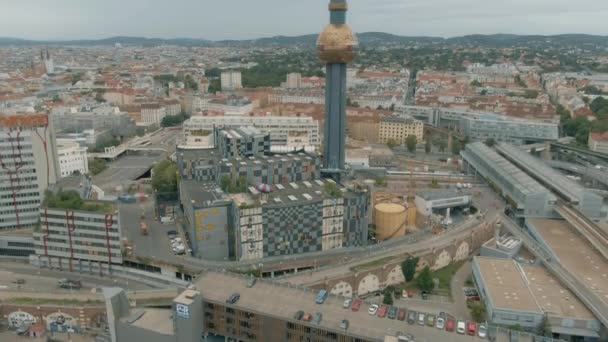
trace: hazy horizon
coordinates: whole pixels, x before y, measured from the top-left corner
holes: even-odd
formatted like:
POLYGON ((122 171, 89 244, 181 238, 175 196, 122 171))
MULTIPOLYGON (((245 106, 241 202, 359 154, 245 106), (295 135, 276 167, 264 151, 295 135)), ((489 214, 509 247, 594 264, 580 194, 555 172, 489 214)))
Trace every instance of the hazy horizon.
MULTIPOLYGON (((66 40, 101 39, 118 36, 158 38, 187 38, 216 40, 239 40, 278 36, 298 36, 320 32, 328 21, 327 0, 288 1, 282 0, 233 0, 229 2, 205 0, 177 0, 170 2, 156 2, 152 5, 146 0, 121 1, 117 0, 92 1, 66 0, 43 1, 31 0, 9 0, 0 7, 0 36, 30 40, 66 40)), ((604 24, 608 14, 608 1, 594 0, 582 0, 575 2, 568 0, 512 0, 506 3, 495 0, 464 0, 456 2, 452 0, 350 0, 349 5, 348 22, 356 32, 382 32, 404 36, 453 37, 474 34, 505 34, 538 35, 574 34, 608 35, 608 26, 604 24)))

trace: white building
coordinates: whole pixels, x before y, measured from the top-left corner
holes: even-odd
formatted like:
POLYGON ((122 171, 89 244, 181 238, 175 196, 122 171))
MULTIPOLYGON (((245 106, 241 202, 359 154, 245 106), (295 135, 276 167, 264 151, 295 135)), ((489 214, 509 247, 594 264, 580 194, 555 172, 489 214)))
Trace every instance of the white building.
POLYGON ((418 194, 415 197, 415 204, 418 211, 425 216, 430 216, 434 210, 469 206, 471 202, 471 198, 468 194, 455 191, 443 191, 437 190, 435 191, 431 191, 418 194))
POLYGON ((241 72, 237 71, 227 71, 221 73, 221 87, 222 91, 239 89, 242 88, 242 79, 241 72))
POLYGON ((242 116, 194 116, 184 122, 183 129, 183 145, 185 148, 201 146, 203 148, 202 144, 208 145, 208 137, 212 135, 214 128, 236 128, 248 126, 252 126, 258 129, 264 134, 270 134, 271 140, 271 150, 275 152, 287 152, 295 150, 304 149, 308 151, 314 151, 320 146, 321 142, 319 135, 319 122, 310 117, 289 117, 267 116, 260 117, 242 116))
POLYGON ((58 175, 58 164, 56 160, 56 144, 52 125, 47 114, 22 114, 10 116, 0 116, 0 162, 2 166, 0 172, 0 230, 10 229, 31 228, 35 226, 39 220, 38 212, 42 194, 49 186, 57 181, 58 175))
POLYGON ((146 104, 141 106, 141 120, 144 124, 149 125, 155 124, 160 125, 163 118, 167 115, 165 107, 158 104, 146 104))
POLYGON ((57 139, 57 158, 59 163, 60 177, 66 177, 71 175, 77 170, 80 174, 88 174, 87 147, 81 147, 77 141, 69 139, 57 139))
POLYGON ((294 89, 301 88, 302 84, 302 78, 300 73, 291 73, 287 75, 286 82, 286 87, 289 89, 294 89))

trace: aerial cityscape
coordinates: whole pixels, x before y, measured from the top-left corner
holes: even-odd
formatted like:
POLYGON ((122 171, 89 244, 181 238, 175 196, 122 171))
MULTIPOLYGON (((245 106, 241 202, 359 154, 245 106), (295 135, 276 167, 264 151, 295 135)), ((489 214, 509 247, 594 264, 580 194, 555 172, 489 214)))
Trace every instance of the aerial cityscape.
MULTIPOLYGON (((372 11, 369 1, 324 0, 285 5, 324 26, 300 36, 301 19, 288 20, 277 7, 274 34, 265 36, 268 24, 243 20, 238 28, 247 39, 235 39, 227 28, 213 40, 199 38, 204 32, 173 31, 173 21, 156 22, 154 32, 166 24, 167 34, 129 35, 135 28, 117 25, 126 32, 118 35, 110 17, 97 38, 88 38, 103 17, 77 20, 83 31, 65 35, 67 26, 56 24, 57 33, 28 30, 0 32, 0 342, 39 341, 151 342, 252 341, 430 342, 471 341, 608 342, 608 34, 470 34, 438 37, 455 19, 441 14, 446 26, 426 35, 359 29, 419 6, 391 0, 372 11)), ((220 4, 193 5, 192 12, 204 5, 219 21, 258 15, 251 4, 240 5, 220 4)), ((0 5, 10 15, 0 19, 12 27, 17 13, 41 14, 51 5, 26 2, 0 5)), ((579 27, 596 33, 580 14, 595 18, 608 9, 597 1, 597 12, 573 13, 564 30, 579 27)), ((48 17, 77 12, 64 0, 58 0, 48 17)), ((561 27, 531 10, 529 18, 548 25, 541 33, 561 27)), ((149 29, 143 10, 129 19, 149 29)), ((466 21, 487 11, 485 6, 460 19, 466 21)), ((501 18, 481 33, 504 28, 501 18)), ((477 21, 453 31, 479 30, 477 21)), ((103 2, 77 5, 94 11, 103 2)), ((279 2, 258 3, 270 12, 279 2)), ((555 18, 568 18, 562 3, 555 18)), ((107 1, 107 15, 117 1, 107 1)))

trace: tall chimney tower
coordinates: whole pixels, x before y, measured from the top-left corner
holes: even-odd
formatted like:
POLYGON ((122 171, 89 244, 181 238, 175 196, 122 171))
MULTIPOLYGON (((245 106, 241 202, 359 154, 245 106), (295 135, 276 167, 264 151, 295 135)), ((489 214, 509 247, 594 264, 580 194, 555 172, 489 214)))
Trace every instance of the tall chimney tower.
POLYGON ((348 7, 346 0, 331 0, 329 4, 330 18, 330 23, 319 36, 317 44, 320 59, 326 63, 326 83, 324 147, 323 166, 322 172, 325 176, 330 177, 339 182, 342 174, 345 169, 346 112, 346 93, 347 89, 346 82, 347 66, 354 58, 358 42, 356 37, 346 22, 346 14, 348 7))

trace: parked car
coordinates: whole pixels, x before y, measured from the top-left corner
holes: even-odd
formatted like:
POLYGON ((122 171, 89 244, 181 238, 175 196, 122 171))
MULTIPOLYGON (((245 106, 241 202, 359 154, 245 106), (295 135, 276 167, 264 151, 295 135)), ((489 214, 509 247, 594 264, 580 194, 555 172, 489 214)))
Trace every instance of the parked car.
POLYGON ((395 319, 397 318, 398 308, 394 306, 391 306, 388 312, 388 316, 386 316, 390 319, 395 319))
POLYGON ((477 330, 477 326, 475 322, 471 321, 470 320, 467 324, 467 334, 471 336, 476 336, 477 330))
POLYGON ((325 290, 320 290, 315 301, 318 304, 323 304, 327 298, 328 296, 328 292, 325 290))
POLYGON ((226 301, 226 303, 231 304, 235 304, 240 298, 240 294, 238 293, 233 293, 226 301))
POLYGON ((451 332, 453 332, 455 329, 455 323, 454 319, 447 319, 446 326, 446 331, 451 332))
POLYGON ((352 301, 352 299, 348 298, 343 302, 343 308, 347 309, 351 307, 352 301))
POLYGON ((378 317, 382 318, 386 317, 389 309, 389 307, 385 305, 383 305, 378 309, 377 314, 378 317))
POLYGON ((340 324, 340 328, 344 330, 347 330, 349 326, 349 321, 345 319, 343 319, 340 324))
POLYGON ((445 319, 442 317, 438 317, 436 321, 436 325, 435 325, 437 329, 443 330, 445 327, 445 319))
POLYGON ((402 334, 404 333, 398 333, 397 336, 397 341, 400 342, 414 342, 415 340, 415 336, 409 333, 402 334))
POLYGON ((318 325, 319 325, 322 319, 322 314, 320 312, 316 312, 313 317, 312 322, 313 324, 318 325))
POLYGON ((305 313, 302 319, 302 320, 307 322, 312 320, 312 315, 309 313, 305 313))
POLYGON ((418 313, 418 324, 424 326, 425 324, 425 314, 423 313, 418 313))
POLYGON ((174 230, 169 230, 167 233, 168 238, 171 239, 176 239, 174 238, 178 237, 178 232, 174 230))
POLYGON ((457 325, 456 330, 458 334, 465 334, 466 330, 466 326, 465 321, 459 320, 457 323, 457 325))
POLYGON ((302 310, 298 311, 294 314, 294 319, 297 320, 302 320, 302 319, 304 315, 304 311, 300 311, 302 310))
POLYGON ((423 300, 427 300, 429 297, 429 296, 428 292, 424 291, 422 291, 421 294, 421 296, 423 300))
POLYGON ((26 283, 26 280, 21 278, 19 278, 15 280, 11 283, 13 283, 18 285, 22 285, 26 283))
POLYGON ((486 338, 487 336, 487 328, 485 324, 480 324, 478 327, 478 336, 481 338, 486 338))
POLYGON ((407 289, 407 296, 408 298, 412 298, 414 295, 414 291, 411 289, 407 289))
POLYGON ((351 306, 351 310, 355 312, 359 311, 360 307, 362 303, 360 299, 355 299, 352 304, 351 306))
POLYGON ((436 316, 432 314, 428 314, 427 317, 427 325, 431 327, 433 327, 435 326, 435 322, 436 316))
POLYGON ((410 324, 414 324, 416 322, 417 314, 415 311, 410 310, 409 312, 408 310, 407 321, 410 324))
POLYGON ((399 309, 397 315, 397 319, 401 321, 404 321, 406 317, 406 310, 404 309, 399 309))
POLYGON ((369 307, 368 312, 368 314, 374 316, 372 315, 376 315, 377 312, 379 307, 377 304, 373 304, 369 307))

